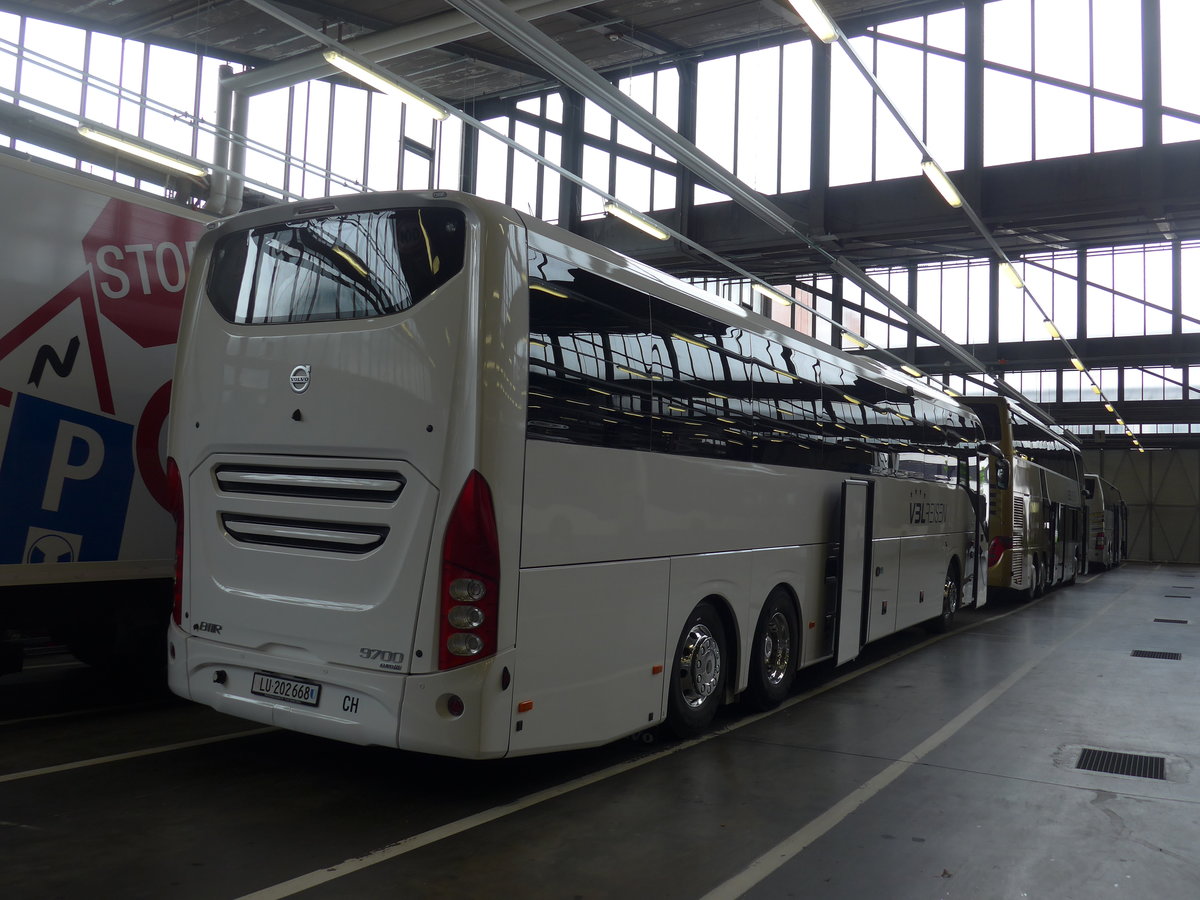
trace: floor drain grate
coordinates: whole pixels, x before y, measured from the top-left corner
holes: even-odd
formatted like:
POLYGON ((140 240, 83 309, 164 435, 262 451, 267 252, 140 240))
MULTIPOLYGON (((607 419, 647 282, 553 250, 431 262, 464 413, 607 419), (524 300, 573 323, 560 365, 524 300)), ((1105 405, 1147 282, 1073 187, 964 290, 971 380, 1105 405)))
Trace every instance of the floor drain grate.
POLYGON ((1130 653, 1132 657, 1151 659, 1174 660, 1182 660, 1182 654, 1177 652, 1142 650, 1135 650, 1130 653))
POLYGON ((1175 624, 1185 625, 1189 624, 1189 620, 1185 620, 1162 618, 1156 618, 1152 621, 1156 623, 1175 624))
POLYGON ((1078 769, 1110 774, 1123 775, 1160 780, 1165 780, 1165 757, 1138 755, 1083 747, 1076 768, 1078 769))

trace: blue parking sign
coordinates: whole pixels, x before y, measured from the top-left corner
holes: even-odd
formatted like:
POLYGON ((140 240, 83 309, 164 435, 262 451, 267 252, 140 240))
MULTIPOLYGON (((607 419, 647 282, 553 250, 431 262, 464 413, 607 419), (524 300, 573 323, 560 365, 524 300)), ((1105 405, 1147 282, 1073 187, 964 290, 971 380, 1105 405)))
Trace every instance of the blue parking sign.
POLYGON ((17 395, 0 473, 0 564, 114 560, 118 559, 134 474, 133 425, 27 395, 17 395))

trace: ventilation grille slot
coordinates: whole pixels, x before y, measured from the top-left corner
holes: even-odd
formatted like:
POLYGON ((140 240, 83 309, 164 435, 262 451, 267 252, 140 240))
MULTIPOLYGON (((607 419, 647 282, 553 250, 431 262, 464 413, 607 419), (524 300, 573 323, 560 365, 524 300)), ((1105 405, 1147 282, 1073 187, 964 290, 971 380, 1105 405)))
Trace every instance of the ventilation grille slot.
POLYGON ((1011 557, 1011 564, 1012 576, 1016 584, 1023 584, 1025 552, 1016 552, 1017 548, 1025 547, 1026 518, 1025 499, 1020 497, 1013 497, 1013 519, 1012 526, 1014 551, 1011 557))
POLYGON ((403 476, 395 472, 247 465, 222 465, 217 467, 215 475, 218 486, 223 492, 293 498, 309 498, 356 502, 370 502, 391 503, 398 498, 406 483, 403 476))
POLYGON ((1109 774, 1122 775, 1160 780, 1165 780, 1165 757, 1139 755, 1089 748, 1083 748, 1076 766, 1077 769, 1109 774))
POLYGON ((360 555, 367 553, 382 545, 389 531, 386 526, 352 525, 341 523, 325 523, 270 517, 250 517, 222 514, 221 520, 226 533, 233 539, 242 543, 360 555))
POLYGON ((1023 540, 1026 528, 1026 517, 1025 500, 1021 497, 1013 497, 1013 521, 1012 525, 1013 531, 1014 543, 1019 539, 1023 540))
POLYGON ((1142 650, 1133 650, 1130 655, 1137 658, 1172 660, 1178 661, 1182 659, 1182 654, 1177 652, 1142 650))

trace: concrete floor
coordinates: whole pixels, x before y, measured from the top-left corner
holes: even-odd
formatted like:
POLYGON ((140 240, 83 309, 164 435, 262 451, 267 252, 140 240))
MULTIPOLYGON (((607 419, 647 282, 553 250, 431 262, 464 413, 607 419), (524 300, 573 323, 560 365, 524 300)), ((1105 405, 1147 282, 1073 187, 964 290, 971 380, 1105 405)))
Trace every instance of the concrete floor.
POLYGON ((1129 564, 1027 604, 1000 601, 961 615, 957 632, 932 642, 918 629, 887 640, 846 670, 807 673, 788 706, 767 716, 721 715, 715 735, 692 743, 622 741, 598 750, 476 764, 340 744, 259 728, 51 657, 0 681, 0 898, 445 897, 614 898, 1056 898, 1128 897, 1185 900, 1200 897, 1200 785, 1192 770, 1200 758, 1200 609, 1195 606, 1200 569, 1129 564), (1082 771, 1075 767, 1082 747, 1164 757, 1166 780, 1082 771), (1182 653, 1179 661, 1130 657, 1134 649, 1182 653), (1154 618, 1190 620, 1188 625, 1154 623, 1154 618))

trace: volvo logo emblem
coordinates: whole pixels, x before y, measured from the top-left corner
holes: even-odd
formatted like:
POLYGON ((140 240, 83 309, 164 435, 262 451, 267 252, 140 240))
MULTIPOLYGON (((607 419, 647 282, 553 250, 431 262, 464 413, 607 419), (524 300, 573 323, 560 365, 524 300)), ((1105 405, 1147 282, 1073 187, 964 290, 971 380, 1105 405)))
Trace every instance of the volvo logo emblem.
POLYGON ((293 391, 297 393, 302 393, 306 391, 310 385, 311 375, 311 365, 298 365, 294 367, 289 376, 289 382, 293 391))

